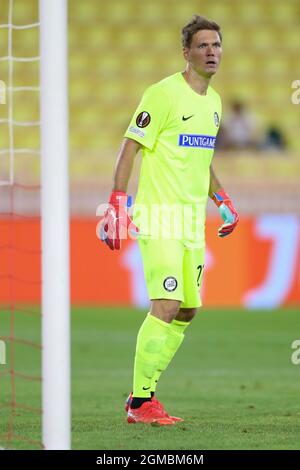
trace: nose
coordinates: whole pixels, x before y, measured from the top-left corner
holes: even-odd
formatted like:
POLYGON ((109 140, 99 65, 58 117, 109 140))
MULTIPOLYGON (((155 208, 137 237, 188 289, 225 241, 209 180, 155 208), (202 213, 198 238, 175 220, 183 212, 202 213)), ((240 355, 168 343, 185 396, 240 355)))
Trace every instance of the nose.
POLYGON ((207 56, 214 56, 214 49, 212 45, 208 45, 207 47, 207 51, 205 52, 207 52, 207 56))

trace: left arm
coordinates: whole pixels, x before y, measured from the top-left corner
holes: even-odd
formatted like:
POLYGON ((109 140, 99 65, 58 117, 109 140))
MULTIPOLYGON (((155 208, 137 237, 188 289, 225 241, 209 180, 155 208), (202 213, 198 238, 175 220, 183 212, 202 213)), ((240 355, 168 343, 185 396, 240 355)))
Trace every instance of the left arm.
POLYGON ((210 180, 209 193, 209 197, 213 199, 214 192, 215 193, 217 193, 222 188, 221 184, 217 178, 213 169, 212 165, 210 165, 210 180))
POLYGON ((214 172, 212 165, 210 167, 210 177, 209 196, 214 202, 217 206, 219 210, 221 216, 224 221, 223 225, 219 228, 218 233, 219 237, 224 237, 228 235, 233 231, 237 224, 239 220, 239 216, 229 196, 222 187, 214 172))

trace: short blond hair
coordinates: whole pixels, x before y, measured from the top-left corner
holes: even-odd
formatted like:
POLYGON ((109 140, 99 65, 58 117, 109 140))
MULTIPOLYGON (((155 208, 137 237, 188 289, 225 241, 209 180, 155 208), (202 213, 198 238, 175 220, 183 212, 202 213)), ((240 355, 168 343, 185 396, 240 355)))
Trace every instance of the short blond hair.
POLYGON ((219 25, 213 21, 209 20, 205 17, 197 15, 194 15, 191 19, 182 29, 182 43, 183 47, 189 48, 191 44, 192 40, 194 34, 200 30, 213 30, 217 32, 220 38, 220 41, 222 41, 222 36, 219 25))

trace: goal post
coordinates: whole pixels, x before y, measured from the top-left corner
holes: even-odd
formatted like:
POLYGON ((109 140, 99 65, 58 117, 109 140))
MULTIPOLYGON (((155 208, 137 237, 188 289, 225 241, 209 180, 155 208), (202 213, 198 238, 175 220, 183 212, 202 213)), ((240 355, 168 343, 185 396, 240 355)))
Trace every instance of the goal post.
POLYGON ((41 204, 42 226, 42 372, 43 443, 46 450, 71 449, 70 375, 70 306, 69 253, 69 198, 68 175, 68 105, 67 40, 67 0, 39 0, 40 28, 40 73, 41 139, 41 204))

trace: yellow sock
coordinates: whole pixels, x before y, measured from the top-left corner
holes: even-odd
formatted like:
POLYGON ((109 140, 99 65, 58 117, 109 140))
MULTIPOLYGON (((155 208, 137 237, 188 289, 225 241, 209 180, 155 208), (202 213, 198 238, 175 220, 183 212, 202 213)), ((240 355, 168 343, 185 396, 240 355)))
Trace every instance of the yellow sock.
POLYGON ((134 397, 142 397, 146 398, 151 396, 151 381, 158 367, 161 357, 161 353, 166 341, 170 327, 170 324, 165 322, 150 314, 148 314, 139 331, 137 338, 136 353, 134 367, 133 394, 134 397))
POLYGON ((155 393, 157 384, 162 372, 167 368, 180 346, 183 341, 184 337, 184 332, 190 322, 184 322, 176 320, 173 320, 170 325, 167 338, 164 346, 161 352, 161 357, 157 369, 154 374, 151 383, 151 392, 155 393))

